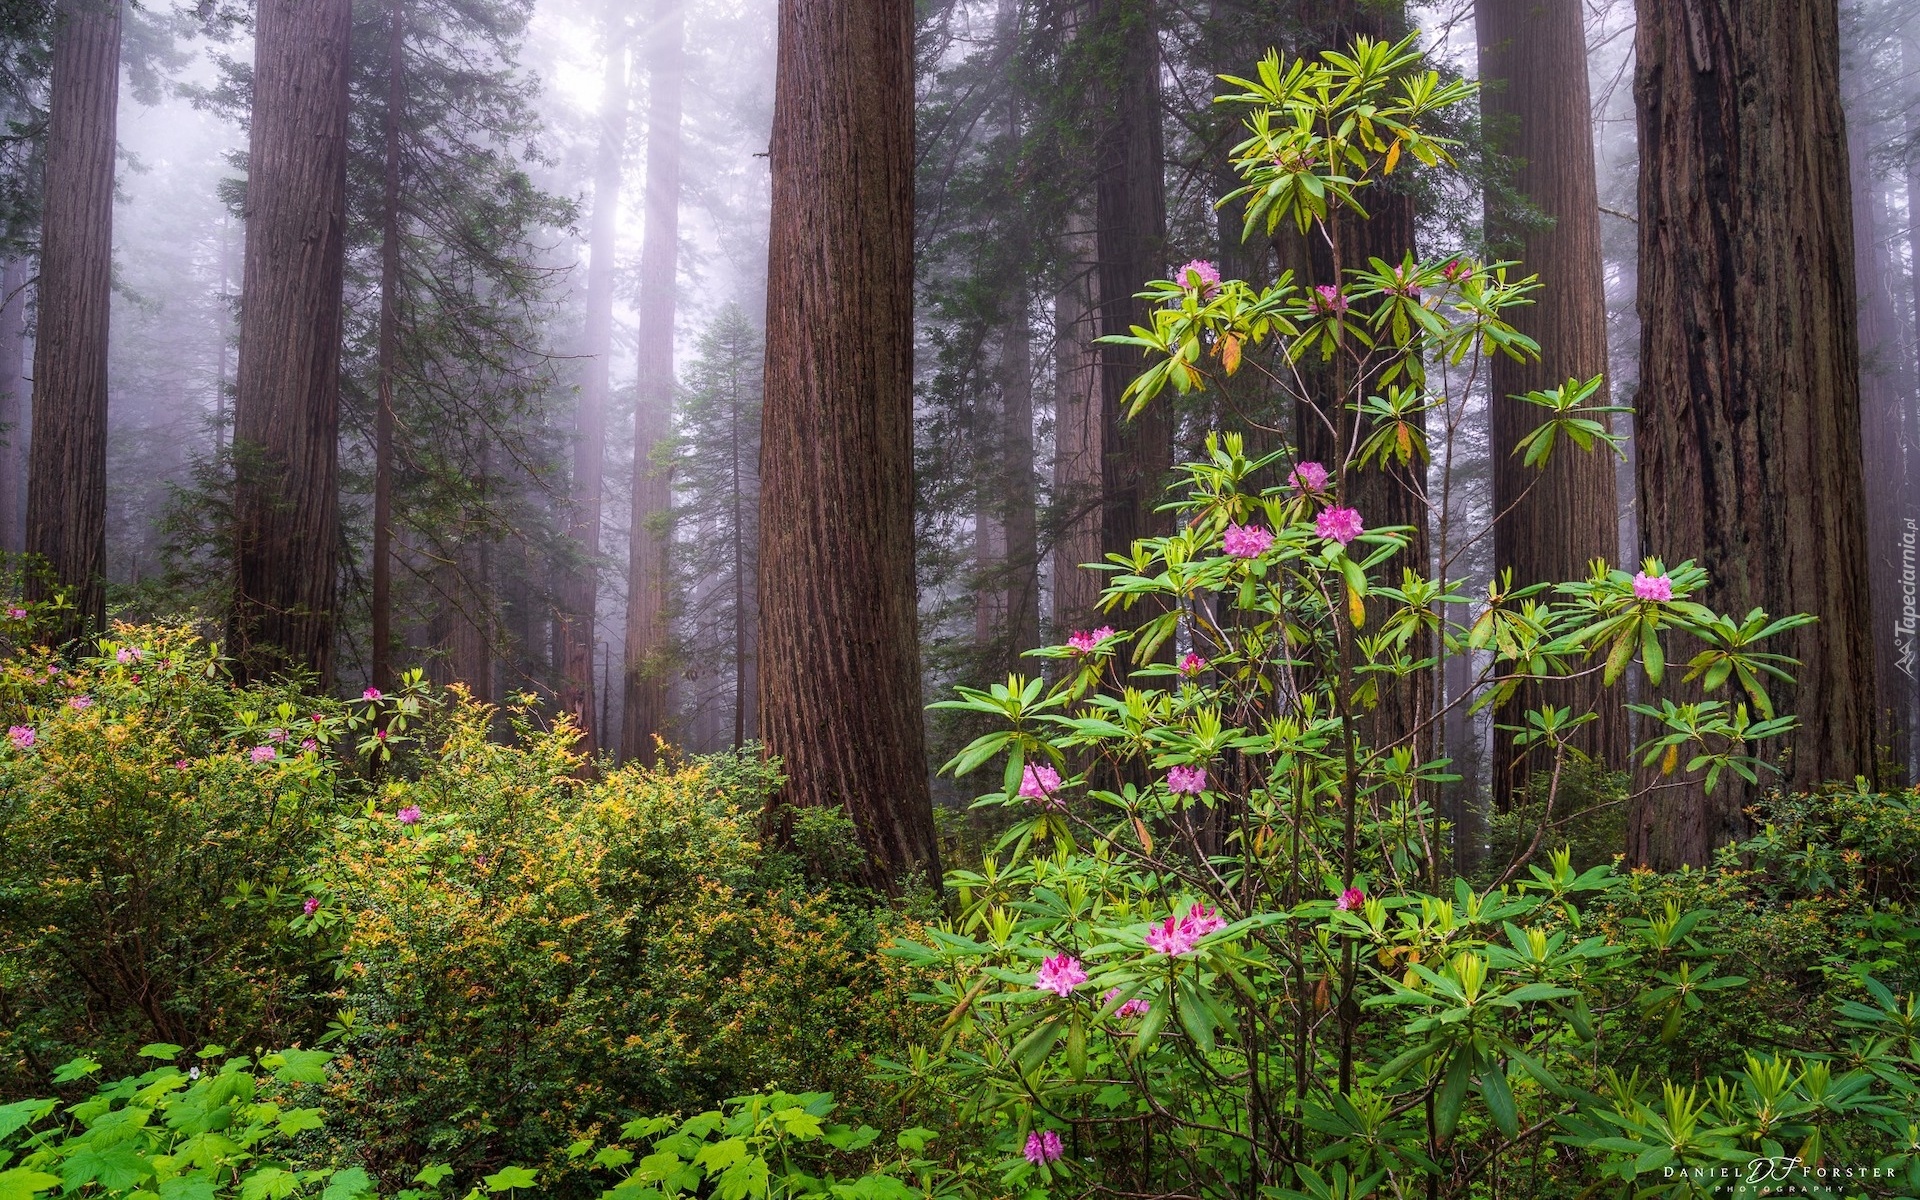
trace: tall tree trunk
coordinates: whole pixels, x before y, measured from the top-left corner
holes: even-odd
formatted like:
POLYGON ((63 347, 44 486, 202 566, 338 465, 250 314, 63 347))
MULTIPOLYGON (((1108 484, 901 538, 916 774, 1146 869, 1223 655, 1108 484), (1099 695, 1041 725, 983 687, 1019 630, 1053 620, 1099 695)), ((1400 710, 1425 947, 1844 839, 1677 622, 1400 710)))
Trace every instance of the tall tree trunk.
MULTIPOLYGON (((1911 466, 1920 454, 1920 409, 1909 394, 1904 449, 1908 465, 1898 500, 1901 522, 1899 542, 1900 566, 1900 602, 1891 615, 1900 634, 1896 662, 1907 697, 1907 727, 1902 731, 1905 756, 1913 773, 1920 776, 1920 660, 1920 596, 1916 596, 1916 557, 1920 555, 1920 482, 1911 466)), ((1909 156, 1905 173, 1907 229, 1914 332, 1920 336, 1920 156, 1909 156)), ((1920 20, 1914 20, 1902 31, 1901 67, 1910 78, 1920 67, 1920 20)), ((1920 384, 1920 362, 1910 362, 1916 382, 1920 384)), ((1890 614, 1880 613, 1883 623, 1890 614)))
POLYGON ((770 752, 782 758, 789 781, 779 802, 792 806, 845 806, 869 856, 872 882, 892 888, 916 870, 938 887, 940 869, 927 774, 918 654, 913 513, 913 9, 909 0, 781 0, 774 120, 759 564, 761 728, 770 752))
MULTIPOLYGON (((1615 456, 1601 446, 1585 453, 1563 440, 1542 470, 1523 466, 1518 444, 1541 423, 1542 410, 1509 397, 1605 373, 1608 354, 1604 280, 1582 4, 1579 0, 1476 0, 1482 109, 1500 151, 1518 160, 1513 186, 1550 224, 1528 223, 1525 214, 1501 211, 1489 194, 1487 235, 1499 255, 1520 260, 1519 272, 1541 278, 1531 306, 1513 311, 1512 324, 1542 347, 1537 363, 1495 354, 1491 366, 1491 419, 1495 570, 1511 569, 1516 585, 1584 579, 1592 560, 1620 561, 1615 456)), ((1599 716, 1576 736, 1575 747, 1615 768, 1627 762, 1625 711, 1592 676, 1524 689, 1504 709, 1499 724, 1520 724, 1525 710, 1549 704, 1599 716)), ((1534 768, 1546 766, 1545 754, 1515 755, 1512 735, 1496 728, 1494 800, 1503 809, 1534 768)))
POLYGON ((27 420, 28 381, 24 368, 29 263, 23 258, 12 258, 0 272, 0 551, 17 553, 24 549, 28 435, 27 420))
MULTIPOLYGON (((1147 305, 1136 297, 1148 280, 1165 275, 1166 215, 1157 0, 1092 0, 1087 41, 1103 55, 1099 75, 1103 92, 1094 109, 1103 123, 1096 150, 1095 231, 1101 335, 1125 335, 1132 326, 1148 324, 1147 305)), ((1130 421, 1123 393, 1147 364, 1143 352, 1133 347, 1103 344, 1100 348, 1101 478, 1101 546, 1104 553, 1129 553, 1134 540, 1166 531, 1166 518, 1156 511, 1171 463, 1173 422, 1166 402, 1151 405, 1130 421)), ((1138 604, 1108 617, 1118 626, 1136 627, 1155 614, 1138 604)))
POLYGON ((1054 458, 1052 466, 1053 537, 1052 610, 1053 640, 1063 641, 1070 630, 1094 625, 1102 575, 1081 565, 1101 561, 1101 464, 1105 444, 1101 419, 1099 349, 1096 345, 1098 314, 1098 282, 1090 221, 1075 213, 1062 240, 1063 279, 1054 297, 1054 458))
POLYGON ((671 507, 671 483, 664 468, 654 463, 655 450, 668 438, 675 391, 674 340, 681 160, 681 116, 684 70, 685 0, 657 0, 650 67, 645 229, 640 270, 638 388, 635 422, 621 750, 623 759, 653 763, 656 737, 666 732, 670 713, 665 661, 668 650, 667 610, 670 586, 670 536, 655 527, 671 507))
POLYGON ((579 560, 562 581, 560 610, 556 615, 556 667, 560 673, 558 703, 583 732, 581 748, 591 754, 600 744, 595 692, 595 631, 603 492, 606 410, 610 387, 616 234, 629 108, 625 2, 609 0, 605 15, 606 50, 592 212, 590 217, 584 352, 586 362, 576 421, 568 532, 579 560))
MULTIPOLYGON (((1779 709, 1799 716, 1788 781, 1795 788, 1872 773, 1873 677, 1853 273, 1854 251, 1838 73, 1837 7, 1834 0, 1793 0, 1733 6, 1641 0, 1638 6, 1636 101, 1641 150, 1639 308, 1642 320, 1642 385, 1635 413, 1643 547, 1669 564, 1696 558, 1712 577, 1702 601, 1738 616, 1757 606, 1777 615, 1806 611, 1820 619, 1768 648, 1797 657, 1796 686, 1776 688, 1779 709)), ((1628 836, 1632 860, 1660 867, 1705 862, 1714 849, 1743 832, 1750 790, 1725 777, 1711 796, 1692 780, 1655 791, 1631 813, 1628 836)), ((1671 678, 1662 695, 1686 698, 1686 689, 1671 678)))
MULTIPOLYGON (((56 637, 60 643, 101 631, 105 616, 106 464, 113 193, 122 20, 119 0, 60 0, 54 37, 34 371, 26 550, 46 559, 53 586, 65 593, 71 606, 62 616, 56 637)), ((29 596, 45 595, 32 581, 29 596)))
POLYGON ((392 559, 394 396, 399 354, 399 311, 402 172, 400 118, 405 99, 405 0, 389 0, 386 107, 383 116, 384 149, 381 266, 381 304, 379 313, 371 581, 371 675, 375 688, 392 689, 392 559))
MULTIPOLYGON (((1879 781, 1886 787, 1906 785, 1906 731, 1908 724, 1908 679, 1899 666, 1900 644, 1897 619, 1903 605, 1901 581, 1904 492, 1907 487, 1903 411, 1911 396, 1893 290, 1894 282, 1882 217, 1884 196, 1872 173, 1868 155, 1878 131, 1861 123, 1850 123, 1848 140, 1855 234, 1854 276, 1859 302, 1858 313, 1864 477, 1873 610, 1872 637, 1875 673, 1874 741, 1893 777, 1879 781)), ((1868 111, 1864 103, 1852 111, 1868 111)))
POLYGON ((220 278, 218 334, 219 339, 213 424, 214 442, 214 455, 216 462, 225 454, 229 421, 228 405, 230 385, 230 354, 233 338, 233 317, 235 296, 233 292, 233 238, 231 213, 223 215, 220 239, 220 278))
POLYGON ((351 0, 261 0, 257 11, 241 328, 235 399, 235 587, 228 637, 240 678, 257 680, 292 668, 310 670, 325 684, 331 679, 335 613, 335 574, 339 542, 337 472, 351 0))
POLYGON ((1039 563, 1036 490, 1034 480, 1033 365, 1027 289, 1022 284, 1010 299, 1001 339, 1000 383, 1004 464, 1003 521, 1004 577, 1001 606, 1005 623, 1004 635, 1011 666, 1022 652, 1039 644, 1039 563))

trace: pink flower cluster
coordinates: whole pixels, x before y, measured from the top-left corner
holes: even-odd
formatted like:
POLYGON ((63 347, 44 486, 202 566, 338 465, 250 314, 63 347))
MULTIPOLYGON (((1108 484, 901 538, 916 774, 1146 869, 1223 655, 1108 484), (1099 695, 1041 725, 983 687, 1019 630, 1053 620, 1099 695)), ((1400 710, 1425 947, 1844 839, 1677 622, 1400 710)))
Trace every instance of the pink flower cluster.
POLYGON ((1329 479, 1329 473, 1326 467, 1318 462, 1308 461, 1299 463, 1290 474, 1289 481, 1291 485, 1305 492, 1316 493, 1325 489, 1329 479))
POLYGON ((1189 652, 1180 660, 1179 669, 1182 674, 1190 677, 1197 675, 1207 668, 1207 661, 1196 653, 1189 652))
POLYGON ((74 711, 84 711, 92 707, 93 701, 89 695, 82 694, 69 699, 68 704, 74 711))
POLYGON ((318 899, 310 897, 305 900, 302 907, 304 915, 311 916, 321 907, 318 899))
POLYGON ((144 656, 144 652, 136 647, 121 647, 116 653, 116 661, 122 665, 128 665, 139 662, 144 656))
POLYGON ((1075 651, 1082 654, 1090 653, 1102 643, 1116 634, 1112 627, 1103 626, 1092 631, 1076 631, 1068 638, 1068 645, 1075 651))
POLYGON ((1201 938, 1224 927, 1226 923, 1216 910, 1196 902, 1182 918, 1169 917, 1151 926, 1146 936, 1147 947, 1152 951, 1170 956, 1177 956, 1191 952, 1201 938))
POLYGON ((261 764, 273 760, 275 756, 275 751, 272 746, 262 745, 253 748, 250 752, 251 761, 256 764, 261 764))
MULTIPOLYGON (((1114 1009, 1113 1016, 1123 1019, 1145 1015, 1151 1008, 1150 1002, 1142 998, 1134 998, 1126 1001, 1114 1009)), ((1103 995, 1103 1004, 1110 1005, 1121 993, 1120 988, 1112 988, 1103 995)))
POLYGON ((34 746, 37 739, 35 731, 32 727, 16 725, 9 728, 8 735, 12 745, 17 749, 25 750, 34 746))
POLYGON ((422 819, 422 810, 416 805, 409 804, 398 811, 397 818, 402 825, 415 825, 422 819))
POLYGON ((1356 509, 1345 507, 1332 507, 1321 512, 1316 521, 1316 531, 1320 536, 1337 542, 1344 546, 1352 542, 1365 529, 1361 517, 1356 509))
POLYGON ((1062 783, 1059 773, 1052 766, 1041 764, 1028 764, 1024 767, 1018 797, 1037 803, 1040 807, 1059 812, 1065 808, 1065 801, 1056 795, 1062 783))
POLYGON ((1672 581, 1668 575, 1649 576, 1644 571, 1636 573, 1633 582, 1633 590, 1637 599, 1645 601, 1668 602, 1673 598, 1672 581))
POLYGON ((1184 794, 1197 796, 1205 792, 1207 785, 1207 776, 1204 766, 1173 766, 1168 772, 1167 785, 1170 792, 1176 795, 1184 794))
POLYGON ((1025 1158, 1036 1166, 1050 1164, 1059 1160, 1063 1153, 1063 1145, 1058 1133, 1052 1130, 1032 1131, 1025 1143, 1024 1154, 1025 1158))
POLYGON ((1314 288, 1312 304, 1316 311, 1332 315, 1344 314, 1348 308, 1348 300, 1336 286, 1324 284, 1314 288))
POLYGON ((1070 955, 1062 954, 1046 958, 1036 976, 1035 989, 1049 991, 1061 997, 1067 996, 1088 979, 1087 973, 1077 958, 1070 955))
POLYGON ((373 701, 377 701, 381 699, 384 694, 376 687, 368 687, 363 692, 362 700, 373 701))
POLYGON ((1219 290, 1221 278, 1218 268, 1212 262, 1205 260, 1193 260, 1181 267, 1176 274, 1176 281, 1184 288, 1199 290, 1203 298, 1209 297, 1219 290))
POLYGON ((23 620, 27 618, 28 614, 26 609, 16 606, 11 606, 6 611, 7 617, 12 620, 23 620))
POLYGON ((1253 559, 1264 553, 1274 542, 1274 534, 1264 527, 1229 524, 1224 534, 1223 547, 1226 554, 1234 558, 1253 559))
POLYGON ((1364 908, 1366 897, 1364 892, 1360 888, 1350 887, 1343 891, 1336 904, 1336 909, 1340 911, 1358 911, 1364 908))

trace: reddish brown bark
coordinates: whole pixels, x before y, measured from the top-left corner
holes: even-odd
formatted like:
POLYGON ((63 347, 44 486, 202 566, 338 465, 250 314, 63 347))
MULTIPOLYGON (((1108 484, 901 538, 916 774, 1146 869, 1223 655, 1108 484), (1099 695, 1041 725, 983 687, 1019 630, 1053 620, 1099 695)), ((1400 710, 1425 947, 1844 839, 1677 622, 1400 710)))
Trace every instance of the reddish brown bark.
MULTIPOLYGON (((106 465, 113 188, 122 21, 119 0, 61 0, 54 39, 34 370, 26 550, 43 558, 51 574, 46 583, 66 595, 69 605, 55 635, 60 643, 100 631, 105 616, 106 465)), ((29 596, 44 596, 38 581, 30 581, 29 596)))
MULTIPOLYGON (((1725 6, 1690 0, 1643 0, 1638 6, 1636 99, 1641 150, 1639 308, 1642 321, 1642 382, 1635 415, 1643 549, 1671 563, 1696 558, 1713 577, 1702 601, 1738 616, 1757 606, 1774 614, 1813 613, 1820 619, 1772 648, 1798 657, 1797 686, 1775 688, 1779 708, 1800 718, 1787 782, 1801 788, 1871 772, 1873 691, 1850 202, 1845 134, 1839 92, 1837 10, 1833 0, 1725 6)), ((1743 807, 1753 793, 1725 779, 1711 796, 1693 781, 1657 790, 1630 815, 1629 856, 1658 867, 1701 862, 1746 828, 1743 807)), ((1672 678, 1661 694, 1687 698, 1672 678)))
POLYGON ((1052 571, 1052 618, 1054 640, 1063 641, 1072 630, 1096 625, 1096 605, 1103 576, 1082 565, 1101 561, 1100 488, 1104 440, 1100 412, 1100 377, 1098 349, 1095 345, 1098 306, 1092 237, 1084 219, 1076 218, 1063 239, 1064 279, 1054 297, 1055 439, 1052 486, 1055 520, 1052 571))
POLYGON ((329 681, 332 667, 338 527, 337 461, 351 0, 261 0, 257 13, 241 331, 235 398, 235 587, 228 636, 238 675, 249 680, 304 668, 329 681))
MULTIPOLYGON (((1582 5, 1579 0, 1478 0, 1475 8, 1484 114, 1500 151, 1516 160, 1512 187, 1537 213, 1502 212, 1499 197, 1489 195, 1488 236, 1498 255, 1519 260, 1518 274, 1540 276, 1532 305, 1511 311, 1513 325, 1541 345, 1539 360, 1525 363, 1499 354, 1492 358, 1491 446, 1496 570, 1511 568, 1516 585, 1584 579, 1593 558, 1619 564, 1615 456, 1603 446, 1585 452, 1562 440, 1543 469, 1526 467, 1515 447, 1540 424, 1544 410, 1509 397, 1604 373, 1607 366, 1606 308, 1582 5)), ((1499 724, 1522 724, 1524 711, 1550 703, 1600 717, 1580 730, 1574 746, 1616 768, 1627 765, 1625 710, 1591 677, 1524 689, 1502 711, 1499 724)), ((1546 766, 1545 752, 1516 757, 1510 733, 1496 729, 1494 801, 1504 808, 1535 766, 1546 766)), ((1606 403, 1604 388, 1593 403, 1606 403)))
POLYGON ((667 677, 670 538, 658 525, 671 506, 671 483, 664 466, 654 462, 655 452, 668 436, 675 389, 674 328, 676 305, 681 162, 681 113, 684 70, 685 0, 658 0, 651 31, 645 230, 640 268, 638 356, 638 400, 635 417, 621 752, 623 760, 654 761, 656 738, 667 733, 670 713, 667 677))
POLYGON ((912 5, 906 0, 781 0, 772 155, 773 182, 762 470, 759 703, 763 737, 790 777, 777 806, 845 806, 869 857, 872 882, 894 888, 909 871, 939 880, 921 713, 912 510, 913 166, 912 5))

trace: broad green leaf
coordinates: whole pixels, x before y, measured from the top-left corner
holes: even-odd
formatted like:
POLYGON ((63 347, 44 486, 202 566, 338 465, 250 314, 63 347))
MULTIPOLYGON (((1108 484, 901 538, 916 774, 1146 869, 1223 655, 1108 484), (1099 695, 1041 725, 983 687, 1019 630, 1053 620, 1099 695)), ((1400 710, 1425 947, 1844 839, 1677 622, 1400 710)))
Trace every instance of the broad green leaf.
POLYGON ((532 1187, 536 1180, 536 1173, 532 1170, 522 1167, 510 1166, 482 1179, 489 1193, 496 1194, 516 1188, 532 1187))

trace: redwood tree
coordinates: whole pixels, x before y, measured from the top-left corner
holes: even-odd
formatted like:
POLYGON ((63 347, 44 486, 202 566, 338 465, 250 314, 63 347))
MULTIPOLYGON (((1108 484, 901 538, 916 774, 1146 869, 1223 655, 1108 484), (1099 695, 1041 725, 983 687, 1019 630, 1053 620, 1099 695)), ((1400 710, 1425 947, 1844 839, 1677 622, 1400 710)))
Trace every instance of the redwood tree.
POLYGON ((606 408, 610 387, 615 244, 629 107, 625 15, 622 0, 609 0, 605 20, 606 45, 598 143, 589 234, 589 261, 586 281, 585 374, 576 415, 571 502, 567 529, 577 556, 562 580, 555 629, 556 668, 559 675, 559 703, 584 733, 582 748, 591 753, 599 744, 594 684, 597 571, 603 501, 606 408))
MULTIPOLYGON (((1669 563, 1698 559, 1714 580, 1702 601, 1722 612, 1812 613, 1819 619, 1770 647, 1797 657, 1796 686, 1775 688, 1778 707, 1799 716, 1787 781, 1796 788, 1873 772, 1873 680, 1862 468, 1852 220, 1838 66, 1836 0, 1780 0, 1764 4, 1717 5, 1641 0, 1638 6, 1636 101, 1641 152, 1639 248, 1642 379, 1635 415, 1643 550, 1669 563)), ((1750 792, 1724 779, 1714 794, 1679 775, 1640 780, 1661 785, 1630 814, 1630 857, 1657 867, 1704 862, 1715 848, 1741 833, 1750 792)))
POLYGON ((638 399, 635 414, 621 757, 652 763, 656 736, 665 732, 670 709, 665 666, 668 639, 667 604, 670 581, 669 539, 659 525, 671 505, 671 482, 655 451, 668 436, 676 385, 674 350, 681 163, 681 116, 685 53, 685 0, 658 0, 651 30, 645 228, 640 269, 638 313, 638 399))
POLYGON ((228 636, 241 678, 261 678, 293 668, 311 670, 325 682, 331 675, 335 617, 335 577, 339 543, 337 474, 351 0, 262 0, 257 7, 240 340, 235 393, 234 589, 228 636))
POLYGON ((24 505, 26 490, 28 430, 26 424, 28 381, 24 367, 28 281, 30 264, 23 258, 9 258, 0 272, 0 550, 19 553, 24 547, 24 505))
POLYGON ((843 806, 854 822, 876 884, 895 887, 910 870, 939 879, 921 716, 913 530, 913 6, 909 0, 780 0, 774 124, 762 469, 759 708, 762 734, 789 777, 775 810, 788 821, 792 806, 843 806))
MULTIPOLYGON (((1581 0, 1478 0, 1475 8, 1484 118, 1496 148, 1513 159, 1512 193, 1537 211, 1519 214, 1508 197, 1489 191, 1487 231, 1496 254, 1520 261, 1519 272, 1541 278, 1531 306, 1513 310, 1514 327, 1540 344, 1537 362, 1495 355, 1491 364, 1491 449, 1496 570, 1511 568, 1516 585, 1582 579, 1592 559, 1619 562, 1615 461, 1603 447, 1584 452, 1563 441, 1542 470, 1524 466, 1516 447, 1541 421, 1543 410, 1510 397, 1605 373, 1608 350, 1598 200, 1581 0)), ((1606 702, 1597 674, 1525 690, 1506 707, 1499 725, 1521 723, 1520 712, 1544 704, 1565 705, 1600 716, 1578 732, 1577 747, 1617 768, 1626 763, 1626 724, 1620 704, 1606 702)), ((1526 777, 1526 762, 1512 760, 1512 734, 1498 729, 1493 790, 1501 806, 1526 777)))
POLYGON ((122 28, 120 0, 62 0, 57 9, 53 48, 34 371, 26 550, 45 559, 55 585, 70 601, 56 637, 63 642, 101 630, 105 612, 106 482, 109 324, 116 119, 122 28))

